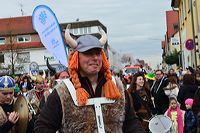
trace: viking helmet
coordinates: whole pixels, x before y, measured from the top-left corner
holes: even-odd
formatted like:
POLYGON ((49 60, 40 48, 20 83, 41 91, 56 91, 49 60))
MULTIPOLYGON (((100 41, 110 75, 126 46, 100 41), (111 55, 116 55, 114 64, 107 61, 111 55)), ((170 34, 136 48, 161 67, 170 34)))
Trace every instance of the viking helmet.
POLYGON ((14 90, 15 86, 15 81, 12 77, 8 76, 3 76, 1 77, 0 78, 0 91, 9 91, 14 90))
POLYGON ((94 36, 90 35, 85 35, 81 36, 76 40, 73 39, 70 34, 69 31, 71 27, 71 24, 68 24, 65 31, 65 37, 66 41, 69 46, 77 51, 82 52, 86 51, 92 48, 102 48, 105 44, 107 41, 107 36, 103 29, 99 26, 98 27, 99 33, 101 36, 102 37, 98 40, 99 39, 94 36))
POLYGON ((38 83, 43 83, 44 80, 46 76, 44 69, 43 71, 43 75, 37 74, 39 75, 33 76, 35 75, 32 75, 31 70, 29 74, 32 80, 38 83))

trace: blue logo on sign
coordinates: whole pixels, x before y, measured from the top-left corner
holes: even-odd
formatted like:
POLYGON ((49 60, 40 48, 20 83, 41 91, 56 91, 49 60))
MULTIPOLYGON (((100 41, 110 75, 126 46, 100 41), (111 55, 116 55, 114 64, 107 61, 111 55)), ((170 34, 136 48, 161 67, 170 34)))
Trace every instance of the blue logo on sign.
POLYGON ((45 11, 43 11, 39 14, 39 18, 40 22, 44 25, 46 22, 47 16, 45 11))
POLYGON ((52 39, 51 41, 53 48, 56 48, 59 44, 58 40, 52 39))

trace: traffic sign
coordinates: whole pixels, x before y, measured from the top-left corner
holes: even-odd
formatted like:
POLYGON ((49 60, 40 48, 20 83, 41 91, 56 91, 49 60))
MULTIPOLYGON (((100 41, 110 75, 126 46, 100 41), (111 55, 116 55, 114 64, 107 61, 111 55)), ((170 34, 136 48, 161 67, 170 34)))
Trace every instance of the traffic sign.
POLYGON ((195 46, 195 44, 193 40, 194 39, 188 39, 185 44, 186 49, 189 50, 193 50, 195 46))

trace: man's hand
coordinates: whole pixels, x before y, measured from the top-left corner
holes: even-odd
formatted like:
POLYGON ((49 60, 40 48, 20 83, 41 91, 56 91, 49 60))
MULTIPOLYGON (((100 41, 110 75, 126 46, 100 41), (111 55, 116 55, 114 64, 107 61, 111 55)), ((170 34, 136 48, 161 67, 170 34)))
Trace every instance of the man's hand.
POLYGON ((19 113, 18 113, 14 111, 14 112, 9 113, 8 111, 7 115, 8 113, 8 119, 12 124, 16 124, 17 120, 18 122, 19 117, 19 113))
POLYGON ((33 120, 32 119, 32 114, 33 113, 29 112, 28 117, 29 121, 33 120))

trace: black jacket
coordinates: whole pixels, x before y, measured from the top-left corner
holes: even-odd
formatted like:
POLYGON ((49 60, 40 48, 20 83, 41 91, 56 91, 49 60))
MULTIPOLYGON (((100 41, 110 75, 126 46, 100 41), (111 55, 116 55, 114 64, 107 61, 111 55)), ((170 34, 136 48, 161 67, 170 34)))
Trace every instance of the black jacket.
POLYGON ((194 96, 194 95, 196 91, 198 88, 196 85, 183 85, 181 86, 180 87, 179 92, 177 98, 178 102, 182 105, 179 107, 183 110, 186 110, 185 104, 185 100, 188 98, 192 98, 193 100, 194 96))

